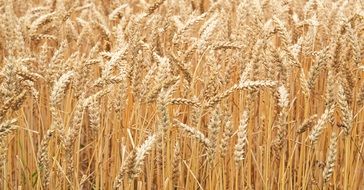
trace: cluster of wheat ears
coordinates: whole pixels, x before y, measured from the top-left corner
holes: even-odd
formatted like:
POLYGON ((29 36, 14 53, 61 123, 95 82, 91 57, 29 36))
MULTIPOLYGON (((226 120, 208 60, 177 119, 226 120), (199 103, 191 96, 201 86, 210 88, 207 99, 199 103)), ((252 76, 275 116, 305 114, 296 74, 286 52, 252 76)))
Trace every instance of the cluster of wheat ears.
POLYGON ((364 2, 359 0, 216 0, 25 0, 0 0, 0 189, 186 189, 235 189, 364 189, 364 79, 364 2))

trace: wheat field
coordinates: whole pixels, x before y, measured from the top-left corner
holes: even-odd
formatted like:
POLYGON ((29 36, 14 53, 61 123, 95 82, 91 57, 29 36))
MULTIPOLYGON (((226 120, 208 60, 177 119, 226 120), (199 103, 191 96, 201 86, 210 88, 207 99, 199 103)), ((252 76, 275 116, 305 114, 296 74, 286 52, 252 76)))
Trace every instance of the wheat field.
POLYGON ((357 190, 364 189, 364 47, 364 1, 357 0, 157 0, 0 0, 0 190, 55 189, 97 189, 174 190, 313 189, 321 190, 330 189, 357 190))

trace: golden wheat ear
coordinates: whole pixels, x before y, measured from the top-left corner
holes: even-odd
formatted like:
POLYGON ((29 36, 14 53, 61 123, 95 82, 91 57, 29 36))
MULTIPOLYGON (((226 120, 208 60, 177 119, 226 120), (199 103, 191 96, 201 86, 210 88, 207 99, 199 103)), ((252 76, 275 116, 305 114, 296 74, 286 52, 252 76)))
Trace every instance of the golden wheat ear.
POLYGON ((333 131, 330 141, 330 143, 327 155, 326 165, 323 172, 324 183, 326 184, 330 179, 330 178, 333 174, 335 165, 337 150, 337 136, 333 131))
POLYGON ((364 27, 363 0, 193 0, 0 0, 0 190, 13 189, 126 189, 149 190, 212 189, 340 189, 361 190, 364 185, 362 170, 364 163, 363 159, 364 87, 363 79, 364 27))

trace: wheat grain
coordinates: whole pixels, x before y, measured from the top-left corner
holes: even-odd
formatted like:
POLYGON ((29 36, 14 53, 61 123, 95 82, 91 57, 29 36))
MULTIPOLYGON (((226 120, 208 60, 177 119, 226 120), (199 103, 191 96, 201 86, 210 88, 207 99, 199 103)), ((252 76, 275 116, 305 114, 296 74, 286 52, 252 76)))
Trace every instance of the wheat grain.
POLYGON ((325 125, 333 113, 334 112, 334 108, 333 106, 331 107, 327 107, 324 112, 320 117, 317 123, 313 128, 312 132, 310 133, 309 138, 313 143, 316 143, 320 134, 322 133, 322 131, 325 127, 325 125))
POLYGON ((315 114, 311 116, 303 121, 303 122, 297 130, 297 133, 300 134, 304 132, 310 128, 315 124, 315 120, 317 119, 317 114, 315 114))
POLYGON ((205 145, 206 149, 208 146, 209 148, 211 143, 210 141, 202 132, 185 124, 184 124, 179 121, 175 119, 174 121, 175 121, 180 128, 188 134, 193 137, 201 143, 205 145))
POLYGON ((332 175, 335 165, 337 150, 337 135, 334 133, 333 132, 330 141, 330 143, 327 155, 326 165, 324 169, 323 174, 324 182, 327 183, 332 175))
POLYGON ((234 156, 236 165, 239 165, 241 161, 243 161, 245 158, 245 147, 247 143, 247 128, 249 116, 247 111, 244 111, 241 119, 238 131, 238 140, 235 146, 234 156))

